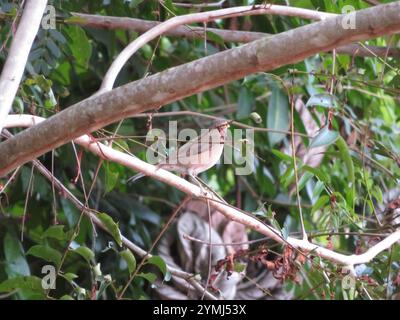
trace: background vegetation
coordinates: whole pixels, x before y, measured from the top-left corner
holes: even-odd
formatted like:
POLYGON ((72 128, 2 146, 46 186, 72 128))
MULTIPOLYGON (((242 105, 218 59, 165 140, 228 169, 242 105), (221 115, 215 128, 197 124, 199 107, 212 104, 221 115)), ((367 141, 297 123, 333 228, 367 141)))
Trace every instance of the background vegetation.
MULTIPOLYGON (((208 124, 201 115, 223 116, 253 127, 288 131, 293 120, 295 131, 304 134, 296 138, 298 185, 305 228, 313 241, 343 253, 362 252, 396 228, 394 200, 398 199, 400 137, 399 132, 399 56, 364 57, 330 52, 316 55, 294 65, 288 65, 269 73, 255 74, 221 87, 164 106, 162 111, 197 111, 200 116, 135 117, 91 133, 96 139, 110 136, 118 129, 114 147, 125 149, 145 160, 145 135, 150 127, 168 129, 168 120, 179 120, 179 126, 198 129, 208 124), (296 107, 291 118, 291 103, 296 107)), ((137 268, 135 256, 119 241, 120 233, 147 251, 184 196, 179 190, 147 177, 133 183, 126 182, 135 172, 120 165, 102 160, 79 147, 67 144, 38 159, 83 203, 104 215, 101 220, 107 223, 111 234, 95 227, 84 214, 29 163, 0 180, 0 293, 4 298, 21 299, 115 299, 137 268), (42 267, 48 263, 57 267, 56 289, 44 290, 41 285, 42 267)), ((57 9, 57 29, 40 29, 31 52, 24 77, 13 106, 14 112, 48 117, 93 94, 99 87, 105 73, 117 54, 138 36, 137 32, 120 29, 114 30, 80 26, 73 22, 72 12, 161 21, 197 10, 173 5, 171 1, 50 1, 57 9)), ((259 281, 253 268, 273 274, 273 281, 259 285, 258 292, 241 298, 354 299, 393 299, 399 292, 400 247, 396 245, 379 255, 372 262, 357 267, 358 279, 354 288, 343 287, 343 274, 340 266, 315 257, 306 261, 293 261, 290 269, 280 270, 275 262, 292 255, 283 247, 266 240, 249 244, 249 250, 237 251, 231 266, 225 259, 220 268, 245 273, 244 282, 259 281)), ((234 176, 235 165, 217 165, 200 176, 228 202, 279 228, 283 234, 299 235, 300 227, 290 135, 273 132, 255 131, 255 172, 248 176, 234 176)), ((238 45, 224 41, 214 33, 207 32, 207 41, 182 37, 163 36, 144 46, 128 62, 119 76, 117 86, 238 45)), ((161 296, 157 288, 165 286, 176 287, 166 269, 165 257, 154 248, 155 256, 144 263, 122 297, 133 299, 149 299, 161 296)), ((276 34, 308 24, 308 19, 266 15, 228 19, 208 23, 208 27, 276 34)), ((19 1, 0 1, 0 63, 5 61, 19 10, 19 1)), ((351 5, 357 10, 372 6, 366 0, 299 0, 274 3, 340 14, 343 5, 351 5)), ((399 48, 399 35, 367 41, 368 45, 399 48)), ((255 240, 262 237, 256 231, 242 229, 241 239, 255 240)), ((204 259, 201 271, 204 285, 207 278, 208 253, 198 254, 204 259)), ((223 6, 252 5, 248 1, 228 0, 223 6)), ((218 296, 219 287, 216 283, 210 290, 218 296)), ((163 295, 174 297, 172 289, 163 295)), ((179 265, 183 261, 181 256, 174 261, 179 265)))

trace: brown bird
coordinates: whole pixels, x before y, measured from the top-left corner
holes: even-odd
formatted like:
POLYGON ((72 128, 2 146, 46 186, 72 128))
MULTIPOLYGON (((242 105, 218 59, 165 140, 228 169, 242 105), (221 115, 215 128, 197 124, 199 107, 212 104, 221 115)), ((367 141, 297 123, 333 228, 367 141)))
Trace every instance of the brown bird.
MULTIPOLYGON (((157 165, 157 168, 161 168, 169 171, 173 171, 189 175, 191 177, 195 180, 198 174, 207 170, 214 166, 217 163, 221 156, 223 151, 227 130, 231 122, 224 119, 220 119, 215 121, 209 130, 205 133, 194 139, 189 141, 173 152, 163 161, 157 165)), ((140 173, 127 180, 133 182, 146 175, 140 173)))

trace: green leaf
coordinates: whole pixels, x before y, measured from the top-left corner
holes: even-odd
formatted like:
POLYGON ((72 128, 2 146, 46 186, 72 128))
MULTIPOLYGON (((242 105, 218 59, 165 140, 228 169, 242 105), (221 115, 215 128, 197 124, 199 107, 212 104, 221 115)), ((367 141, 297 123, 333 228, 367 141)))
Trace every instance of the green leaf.
POLYGON ((105 213, 100 213, 96 216, 102 221, 106 228, 111 234, 119 246, 122 246, 122 239, 118 224, 119 223, 115 223, 111 217, 105 213))
MULTIPOLYGON (((267 128, 276 130, 287 131, 289 127, 289 108, 288 99, 285 93, 276 86, 272 90, 272 94, 269 101, 267 116, 267 128)), ((278 133, 274 132, 268 132, 269 141, 271 146, 273 146, 279 143, 285 138, 285 134, 278 133)))
POLYGON ((295 177, 294 173, 294 169, 293 165, 288 165, 288 166, 285 172, 281 175, 280 180, 284 188, 286 188, 294 181, 295 177))
POLYGON ((146 263, 154 265, 159 268, 159 269, 163 274, 165 276, 167 271, 167 267, 165 261, 159 256, 153 256, 147 260, 146 263))
POLYGON ((354 166, 353 161, 351 157, 349 149, 345 140, 341 137, 340 136, 336 143, 339 150, 341 157, 345 163, 345 164, 347 171, 347 176, 349 181, 349 185, 346 188, 346 202, 348 203, 349 207, 353 209, 354 212, 355 200, 355 181, 354 166))
POLYGON ((35 76, 34 80, 38 86, 39 86, 42 91, 46 93, 50 91, 52 87, 52 81, 46 78, 42 75, 39 75, 35 76))
POLYGON ((48 49, 49 49, 51 53, 54 57, 59 58, 61 55, 61 51, 56 44, 51 38, 47 38, 47 40, 46 45, 48 49))
POLYGON ((314 199, 318 197, 319 197, 319 196, 324 189, 325 185, 324 182, 320 181, 317 181, 317 182, 315 186, 313 191, 312 198, 314 199))
POLYGON ((106 193, 110 192, 111 191, 114 189, 118 181, 119 173, 116 169, 117 169, 116 166, 112 165, 108 162, 107 162, 105 166, 105 179, 106 193))
POLYGON ((212 41, 218 44, 223 45, 224 45, 225 42, 223 38, 217 34, 211 31, 206 31, 206 36, 208 41, 212 41))
POLYGON ((170 12, 176 12, 176 6, 175 8, 174 4, 172 0, 165 0, 163 3, 164 6, 169 9, 170 12))
POLYGON ((354 166, 347 143, 346 143, 342 137, 339 137, 336 144, 337 144, 341 157, 345 163, 346 168, 348 177, 351 183, 351 185, 354 185, 355 181, 354 166))
POLYGON ((311 213, 312 214, 320 209, 328 203, 330 199, 328 195, 323 195, 316 201, 312 208, 311 213))
POLYGON ((306 104, 306 107, 317 106, 321 106, 327 108, 338 108, 338 102, 336 97, 330 94, 317 94, 310 97, 306 104))
POLYGON ((95 256, 92 250, 85 246, 81 246, 77 248, 72 251, 82 256, 88 263, 95 257, 95 256))
POLYGON ((63 229, 64 229, 64 225, 53 225, 55 226, 50 226, 42 235, 43 238, 53 238, 60 241, 66 240, 67 238, 66 234, 63 229))
POLYGON ((287 162, 291 163, 292 161, 292 157, 278 150, 274 149, 272 149, 271 152, 281 160, 287 162))
POLYGON ((141 274, 136 275, 145 279, 151 283, 154 283, 157 278, 157 276, 153 273, 139 273, 141 274))
POLYGON ((397 88, 399 88, 400 86, 400 76, 398 73, 389 83, 392 87, 397 88))
POLYGON ((234 271, 239 273, 244 271, 246 267, 246 264, 235 262, 234 265, 234 271))
POLYGON ((136 260, 134 256, 130 250, 127 249, 121 252, 120 253, 121 257, 125 260, 128 266, 129 273, 131 274, 135 271, 136 267, 136 260))
POLYGON ((13 109, 16 113, 20 113, 20 114, 24 113, 24 105, 23 101, 20 97, 16 96, 13 102, 13 109))
POLYGON ((310 149, 326 145, 330 145, 331 144, 337 140, 340 134, 336 131, 330 130, 327 125, 325 127, 321 129, 317 135, 313 138, 309 146, 310 149))
POLYGON ((42 279, 39 278, 35 276, 21 276, 14 278, 5 280, 5 281, 0 284, 0 292, 9 292, 13 291, 17 289, 22 290, 30 290, 38 292, 44 292, 44 290, 42 286, 42 279))
POLYGON ((88 39, 84 30, 81 27, 69 25, 68 26, 64 26, 63 30, 65 31, 68 39, 68 47, 70 48, 73 60, 72 65, 75 69, 76 73, 79 75, 85 72, 88 67, 88 63, 92 53, 92 46, 88 39))
POLYGON ((57 266, 59 266, 61 261, 62 255, 61 253, 54 249, 48 246, 40 245, 37 245, 33 246, 28 250, 27 255, 31 255, 53 263, 57 266))
POLYGON ((3 249, 4 247, 5 263, 6 261, 5 270, 9 278, 19 275, 30 276, 30 271, 29 266, 26 260, 23 248, 18 238, 9 233, 6 233, 3 240, 4 244, 3 249))
POLYGON ((130 151, 129 150, 129 146, 127 142, 122 140, 118 141, 114 141, 113 145, 112 146, 113 149, 118 150, 122 152, 130 151))
POLYGON ((57 105, 57 102, 54 96, 54 94, 52 90, 50 92, 49 90, 48 97, 49 98, 44 101, 44 106, 49 109, 51 109, 57 105))
POLYGON ((238 107, 237 118, 240 119, 247 118, 251 112, 254 101, 254 100, 253 96, 251 92, 246 86, 242 86, 239 92, 238 107))
POLYGON ((135 8, 145 0, 130 0, 129 5, 131 8, 135 8))
POLYGON ((382 203, 383 201, 383 196, 382 191, 379 186, 375 186, 371 191, 372 195, 375 197, 378 202, 378 203, 382 203))
POLYGON ((69 295, 64 295, 59 299, 62 300, 75 300, 69 295))
POLYGON ((307 165, 302 166, 302 168, 306 171, 310 172, 315 175, 319 179, 325 183, 328 183, 330 178, 329 177, 328 175, 327 175, 321 170, 317 168, 311 167, 307 165))
POLYGON ((57 41, 62 44, 66 44, 66 40, 62 33, 55 29, 49 29, 49 33, 53 39, 57 41))
POLYGON ((301 177, 299 180, 298 185, 298 190, 299 192, 303 189, 305 185, 314 175, 313 173, 309 172, 305 172, 301 177))
POLYGON ((62 277, 68 281, 68 282, 72 282, 74 279, 78 278, 78 275, 77 275, 73 273, 66 273, 64 274, 60 274, 61 276, 62 277))

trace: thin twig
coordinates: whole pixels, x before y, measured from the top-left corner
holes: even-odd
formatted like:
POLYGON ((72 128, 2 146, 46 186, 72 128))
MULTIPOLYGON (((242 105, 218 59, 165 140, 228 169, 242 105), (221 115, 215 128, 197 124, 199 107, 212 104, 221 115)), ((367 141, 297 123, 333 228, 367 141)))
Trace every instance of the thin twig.
MULTIPOLYGON (((141 268, 145 263, 149 257, 149 255, 157 244, 177 215, 184 206, 191 198, 192 197, 187 196, 181 203, 174 211, 163 228, 162 229, 158 234, 156 238, 153 242, 148 252, 142 259, 142 260, 136 269, 127 282, 118 296, 117 299, 122 299, 127 289, 131 283, 138 274, 141 268)), ((206 287, 203 289, 206 291, 206 287)))
MULTIPOLYGON (((357 264, 370 262, 373 258, 381 252, 389 248, 400 239, 400 230, 395 231, 387 237, 368 249, 367 251, 361 254, 345 255, 304 240, 291 237, 283 238, 280 232, 256 219, 253 215, 244 213, 239 209, 220 201, 211 193, 207 192, 207 198, 211 199, 210 204, 229 219, 245 225, 261 233, 282 244, 288 244, 294 248, 304 252, 313 252, 313 254, 345 266, 353 266, 357 264)), ((100 143, 94 143, 92 138, 86 135, 75 139, 74 141, 97 155, 148 175, 177 188, 188 195, 199 198, 204 198, 202 190, 197 186, 179 177, 168 171, 158 168, 143 161, 136 157, 131 156, 117 150, 108 147, 100 143)), ((42 118, 34 116, 9 116, 7 120, 14 126, 32 126, 33 123, 44 121, 42 118)))
MULTIPOLYGON (((63 185, 57 178, 53 176, 49 170, 38 160, 33 160, 32 163, 36 168, 44 177, 50 181, 54 181, 55 187, 62 192, 63 196, 70 200, 78 209, 90 218, 95 224, 108 233, 110 232, 103 223, 97 216, 97 212, 91 209, 86 206, 78 199, 72 194, 70 190, 63 185)), ((197 292, 202 293, 204 289, 202 285, 198 283, 196 279, 194 274, 188 273, 180 269, 167 265, 167 268, 173 276, 186 280, 197 292)), ((122 243, 128 248, 135 254, 143 258, 144 257, 150 258, 152 256, 147 252, 139 247, 124 236, 122 234, 122 243)), ((215 296, 208 292, 207 291, 206 297, 211 300, 218 300, 215 296)), ((11 133, 8 132, 8 130, 3 130, 2 135, 8 138, 12 137, 11 133)))

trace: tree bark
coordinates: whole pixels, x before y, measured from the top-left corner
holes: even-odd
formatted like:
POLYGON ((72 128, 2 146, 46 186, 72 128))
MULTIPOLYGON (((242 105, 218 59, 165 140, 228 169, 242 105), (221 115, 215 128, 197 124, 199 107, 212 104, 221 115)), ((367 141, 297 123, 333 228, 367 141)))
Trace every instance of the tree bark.
POLYGON ((352 42, 400 32, 400 1, 387 4, 356 12, 356 29, 344 29, 342 25, 344 15, 333 17, 270 37, 261 39, 245 45, 169 69, 149 77, 128 84, 78 103, 53 116, 44 122, 33 127, 0 144, 0 176, 3 176, 15 168, 39 156, 80 136, 137 113, 159 108, 164 105, 189 96, 241 78, 252 73, 270 70, 289 64, 299 62, 312 55, 338 47, 352 42))

